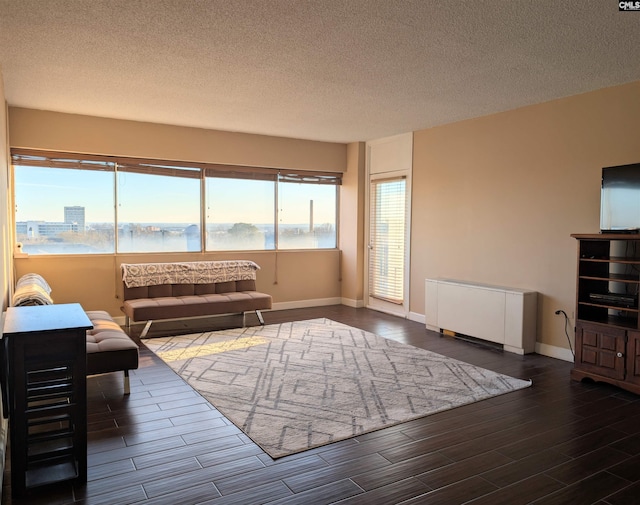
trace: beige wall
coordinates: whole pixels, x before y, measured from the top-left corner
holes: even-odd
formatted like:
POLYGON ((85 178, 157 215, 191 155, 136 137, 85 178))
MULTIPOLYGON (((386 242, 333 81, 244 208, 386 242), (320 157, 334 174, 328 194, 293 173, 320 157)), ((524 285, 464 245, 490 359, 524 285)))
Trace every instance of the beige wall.
POLYGON ((56 303, 80 302, 85 310, 105 310, 115 316, 123 316, 120 310, 122 293, 120 263, 133 263, 238 259, 255 261, 261 267, 257 276, 257 289, 272 294, 277 308, 285 308, 309 305, 320 305, 340 302, 339 263, 339 253, 335 250, 323 251, 295 252, 265 252, 210 254, 185 253, 181 254, 144 254, 111 256, 107 255, 66 257, 60 256, 33 256, 15 259, 17 278, 29 272, 42 274, 53 289, 51 295, 56 303))
MULTIPOLYGON (((563 319, 553 313, 561 308, 573 317, 575 297, 576 244, 569 234, 599 231, 599 183, 601 167, 640 161, 640 142, 636 141, 640 125, 640 82, 445 126, 415 132, 412 207, 410 312, 424 315, 424 278, 449 277, 539 291, 538 343, 555 348, 567 348, 563 319)), ((10 108, 9 119, 12 146, 172 159, 345 171, 341 202, 341 259, 338 251, 262 253, 242 254, 260 264, 259 287, 274 294, 274 301, 285 306, 307 300, 309 304, 341 299, 347 303, 362 301, 364 244, 364 157, 362 144, 332 144, 239 134, 10 108)), ((117 268, 120 262, 171 260, 171 255, 138 255, 134 257, 83 257, 71 262, 64 258, 32 258, 16 260, 16 275, 38 270, 51 281, 58 302, 85 300, 88 308, 103 308, 119 315, 117 268)), ((226 258, 218 253, 205 258, 226 258)), ((179 255, 175 258, 190 259, 190 255, 179 255)))
MULTIPOLYGON (((0 66, 0 278, 0 296, 1 310, 4 311, 10 303, 11 286, 13 285, 12 272, 12 242, 11 238, 8 197, 9 193, 9 182, 8 173, 9 161, 8 157, 9 145, 7 119, 7 112, 2 71, 0 66)), ((3 416, 0 420, 0 487, 2 487, 2 476, 5 468, 6 444, 8 429, 8 420, 3 416)), ((0 399, 0 407, 5 408, 0 399)), ((5 359, 3 352, 1 358, 5 359)))
POLYGON ((0 301, 3 311, 9 304, 10 290, 13 283, 12 278, 12 253, 13 245, 9 213, 9 166, 7 113, 2 72, 0 67, 0 259, 0 275, 2 279, 0 283, 0 301))
MULTIPOLYGON (((301 169, 345 172, 347 165, 347 145, 340 144, 242 134, 129 121, 124 121, 9 107, 9 122, 12 147, 151 158, 278 167, 293 167, 301 169)), ((341 301, 340 256, 337 250, 320 251, 296 251, 211 254, 196 253, 81 256, 75 257, 35 256, 15 259, 16 277, 31 272, 41 273, 53 288, 52 296, 57 303, 80 302, 86 310, 103 309, 114 315, 121 315, 119 263, 170 261, 193 261, 205 259, 248 259, 259 263, 258 288, 272 294, 277 308, 337 303, 341 301)), ((353 249, 347 242, 346 247, 353 249)))
POLYGON ((411 246, 411 311, 424 314, 424 278, 446 277, 535 290, 539 292, 538 323, 538 343, 567 348, 563 318, 553 313, 560 308, 573 317, 575 300, 576 244, 569 234, 599 232, 600 167, 640 161, 640 81, 630 84, 445 126, 419 131, 414 134, 413 194, 411 246))
POLYGON ((363 280, 364 262, 364 224, 365 202, 365 143, 352 143, 347 146, 347 170, 343 176, 343 184, 340 191, 339 244, 341 255, 342 304, 357 307, 363 306, 364 290, 363 280))
POLYGON ((10 107, 9 114, 12 147, 146 158, 268 167, 343 172, 346 168, 346 145, 342 144, 219 131, 168 125, 94 117, 29 109, 10 107))

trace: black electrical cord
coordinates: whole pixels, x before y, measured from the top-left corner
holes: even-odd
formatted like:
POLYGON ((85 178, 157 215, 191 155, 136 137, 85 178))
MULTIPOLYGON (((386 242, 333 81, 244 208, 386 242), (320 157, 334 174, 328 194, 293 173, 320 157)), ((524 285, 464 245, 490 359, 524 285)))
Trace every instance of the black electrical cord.
POLYGON ((565 320, 565 329, 564 327, 566 337, 568 341, 569 347, 575 359, 575 353, 572 347, 571 341, 568 332, 569 318, 565 311, 563 310, 557 310, 554 314, 558 315, 562 314, 564 316, 565 320))

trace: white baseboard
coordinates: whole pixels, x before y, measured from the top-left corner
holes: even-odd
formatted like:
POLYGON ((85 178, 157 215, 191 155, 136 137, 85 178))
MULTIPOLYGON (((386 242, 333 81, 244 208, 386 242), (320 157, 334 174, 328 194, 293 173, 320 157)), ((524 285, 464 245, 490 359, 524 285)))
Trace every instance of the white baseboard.
POLYGON ((342 299, 338 297, 333 298, 313 299, 287 302, 282 302, 274 303, 271 310, 274 311, 291 309, 302 308, 314 307, 319 306, 340 305, 342 303, 342 299))
MULTIPOLYGON (((536 342, 534 351, 538 354, 570 362, 574 362, 574 357, 572 352, 568 349, 541 343, 536 342)), ((426 325, 427 330, 435 331, 440 332, 441 328, 432 326, 430 325, 426 325)), ((505 351, 507 350, 505 347, 505 351)))
MULTIPOLYGON (((334 305, 344 305, 356 308, 362 308, 364 304, 363 300, 357 300, 334 297, 336 298, 313 299, 288 302, 279 302, 273 304, 272 311, 334 305)), ((574 362, 574 357, 572 353, 569 349, 536 342, 534 351, 538 354, 570 362, 574 362)), ((410 312, 407 318, 412 321, 418 322, 422 324, 426 324, 426 318, 424 314, 410 312)), ((117 316, 113 318, 115 322, 121 326, 125 324, 125 316, 117 316)), ((437 332, 440 328, 432 328, 437 332)), ((131 323, 134 324, 144 324, 143 323, 131 323)))
POLYGON ((535 347, 535 352, 538 354, 570 362, 574 362, 574 358, 573 354, 570 349, 564 348, 542 343, 536 342, 535 347))
POLYGON ((341 297, 341 304, 347 306, 354 308, 363 308, 364 306, 364 300, 357 300, 343 297, 342 299, 341 297))

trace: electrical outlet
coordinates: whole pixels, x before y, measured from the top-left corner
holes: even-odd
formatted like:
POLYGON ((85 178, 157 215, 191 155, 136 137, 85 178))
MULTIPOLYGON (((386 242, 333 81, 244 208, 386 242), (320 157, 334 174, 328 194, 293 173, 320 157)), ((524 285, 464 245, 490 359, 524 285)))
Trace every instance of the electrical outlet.
POLYGON ((554 312, 555 315, 562 315, 572 323, 575 321, 575 311, 570 311, 570 316, 565 310, 559 309, 554 312))

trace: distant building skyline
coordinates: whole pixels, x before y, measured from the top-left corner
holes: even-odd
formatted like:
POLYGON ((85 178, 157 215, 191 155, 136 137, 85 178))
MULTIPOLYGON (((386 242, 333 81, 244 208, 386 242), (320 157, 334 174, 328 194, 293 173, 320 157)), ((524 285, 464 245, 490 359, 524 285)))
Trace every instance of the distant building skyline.
POLYGON ((84 233, 86 228, 85 225, 85 207, 81 206, 64 206, 64 222, 50 222, 42 220, 33 220, 16 222, 16 233, 19 235, 24 235, 30 238, 45 237, 54 237, 62 233, 67 232, 84 233))
POLYGON ((307 223, 275 225, 271 223, 210 223, 206 225, 203 239, 200 223, 161 223, 130 222, 118 223, 117 228, 111 223, 86 223, 85 206, 64 206, 64 222, 55 222, 38 219, 16 222, 16 233, 18 240, 23 242, 23 251, 30 254, 89 253, 132 252, 158 252, 201 251, 203 246, 205 251, 234 250, 273 250, 277 247, 286 248, 333 248, 336 243, 335 227, 330 224, 315 225, 307 223))
POLYGON ((85 206, 64 206, 64 224, 76 224, 78 228, 78 232, 84 232, 85 228, 85 206))

